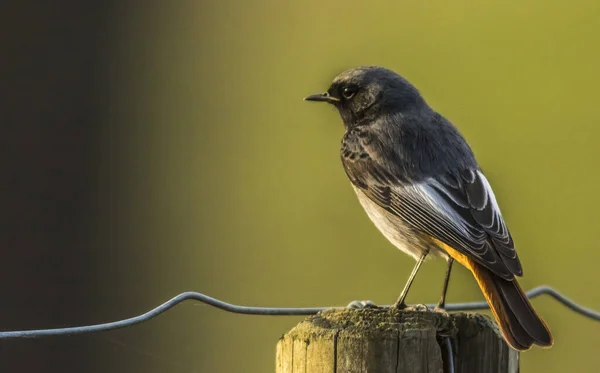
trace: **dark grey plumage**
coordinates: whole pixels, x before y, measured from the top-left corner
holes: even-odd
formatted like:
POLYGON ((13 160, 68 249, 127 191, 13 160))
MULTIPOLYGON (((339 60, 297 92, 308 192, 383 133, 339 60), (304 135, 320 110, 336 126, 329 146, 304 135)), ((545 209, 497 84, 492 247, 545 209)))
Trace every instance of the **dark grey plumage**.
MULTIPOLYGON (((341 155, 345 170, 353 185, 370 200, 407 224, 402 235, 415 235, 425 233, 470 255, 481 264, 503 278, 510 279, 515 275, 522 275, 522 270, 509 233, 488 183, 479 168, 472 151, 460 133, 449 121, 429 107, 416 88, 392 71, 377 67, 360 67, 343 73, 336 77, 328 92, 329 96, 342 98, 336 105, 344 121, 346 132, 342 141, 341 155), (348 86, 357 88, 350 100, 344 98, 343 89, 348 86)), ((418 253, 428 248, 425 244, 418 253)))
MULTIPOLYGON (((478 165, 472 151, 458 130, 444 117, 430 108, 417 89, 395 72, 379 67, 367 66, 347 70, 336 77, 326 93, 307 97, 307 100, 330 102, 337 108, 343 120, 346 131, 343 137, 341 151, 342 163, 364 209, 378 228, 394 245, 419 260, 415 272, 426 254, 437 254, 470 267, 480 284, 484 281, 492 288, 483 291, 490 304, 501 316, 499 322, 508 341, 516 349, 527 349, 534 343, 546 346, 552 345, 552 338, 547 328, 528 302, 513 277, 522 275, 522 268, 512 238, 503 218, 491 187, 478 165)), ((404 302, 405 291, 398 302, 404 302)))

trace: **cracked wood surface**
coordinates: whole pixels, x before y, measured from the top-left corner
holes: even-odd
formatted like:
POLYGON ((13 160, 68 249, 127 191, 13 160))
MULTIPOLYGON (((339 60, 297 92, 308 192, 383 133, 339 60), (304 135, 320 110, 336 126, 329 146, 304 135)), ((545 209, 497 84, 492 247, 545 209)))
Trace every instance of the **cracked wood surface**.
POLYGON ((447 372, 445 357, 440 344, 446 336, 452 339, 456 373, 517 373, 519 369, 519 354, 507 346, 494 324, 486 315, 461 313, 451 314, 417 311, 400 311, 393 309, 331 309, 307 318, 283 336, 277 346, 276 373, 285 373, 443 373, 447 372))

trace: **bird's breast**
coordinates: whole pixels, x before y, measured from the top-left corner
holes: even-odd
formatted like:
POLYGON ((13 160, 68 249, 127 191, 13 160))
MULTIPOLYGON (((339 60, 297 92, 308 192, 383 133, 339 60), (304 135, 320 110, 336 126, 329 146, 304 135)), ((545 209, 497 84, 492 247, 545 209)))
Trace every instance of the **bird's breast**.
POLYGON ((374 224, 385 237, 396 247, 407 254, 415 258, 415 260, 419 259, 426 250, 431 254, 437 254, 441 253, 440 249, 433 242, 421 233, 416 231, 400 218, 386 210, 374 202, 357 187, 353 186, 359 201, 367 214, 374 224))

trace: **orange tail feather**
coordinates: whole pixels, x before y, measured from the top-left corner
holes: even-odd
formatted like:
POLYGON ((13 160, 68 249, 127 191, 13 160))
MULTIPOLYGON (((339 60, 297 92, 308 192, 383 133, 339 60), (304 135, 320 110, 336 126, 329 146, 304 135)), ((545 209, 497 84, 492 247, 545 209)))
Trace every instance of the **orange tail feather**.
POLYGON ((508 344, 518 351, 527 350, 534 344, 544 347, 551 347, 553 343, 553 338, 545 322, 536 312, 516 280, 505 280, 495 275, 479 264, 471 262, 470 268, 482 291, 499 325, 500 329, 508 344))
POLYGON ((519 351, 527 350, 534 344, 544 347, 551 347, 553 343, 553 338, 545 322, 537 313, 516 280, 506 280, 501 278, 463 254, 438 240, 433 240, 453 258, 472 272, 487 301, 505 339, 510 346, 519 351))

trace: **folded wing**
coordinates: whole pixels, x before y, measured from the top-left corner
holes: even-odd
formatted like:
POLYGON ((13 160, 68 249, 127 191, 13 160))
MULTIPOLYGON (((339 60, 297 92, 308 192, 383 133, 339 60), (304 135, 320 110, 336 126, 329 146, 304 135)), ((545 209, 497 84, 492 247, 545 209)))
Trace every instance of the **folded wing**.
POLYGON ((367 146, 358 146, 354 143, 354 147, 348 146, 342 153, 342 158, 347 174, 354 185, 360 189, 374 202, 389 212, 401 218, 415 229, 449 245, 484 266, 497 275, 508 280, 522 275, 522 268, 509 231, 505 223, 490 185, 483 173, 476 169, 468 169, 431 177, 415 182, 404 180, 399 176, 403 171, 380 163, 376 154, 367 146))

